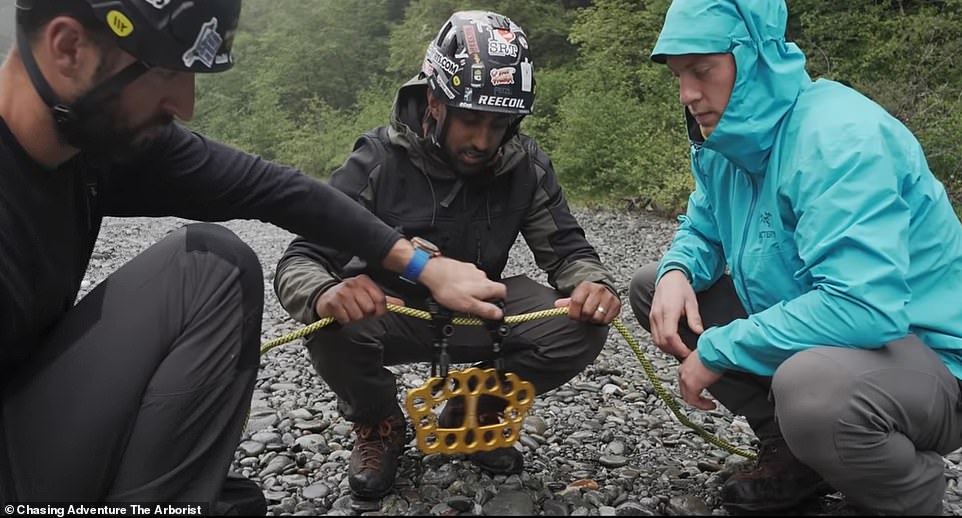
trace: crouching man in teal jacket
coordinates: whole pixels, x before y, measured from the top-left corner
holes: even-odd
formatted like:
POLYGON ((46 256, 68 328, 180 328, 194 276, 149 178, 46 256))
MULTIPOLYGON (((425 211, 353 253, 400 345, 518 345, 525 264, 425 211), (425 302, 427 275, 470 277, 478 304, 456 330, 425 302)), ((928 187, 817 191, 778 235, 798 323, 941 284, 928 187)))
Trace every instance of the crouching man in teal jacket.
POLYGON ((632 279, 630 301, 639 321, 649 326, 654 344, 682 361, 678 371, 680 391, 687 403, 703 410, 715 407, 702 393, 706 389, 733 413, 745 415, 762 445, 755 469, 729 478, 720 492, 725 505, 734 511, 770 511, 787 509, 831 486, 862 511, 887 514, 941 514, 945 482, 942 456, 962 446, 962 413, 958 379, 962 371, 962 228, 942 184, 932 175, 918 141, 905 126, 859 92, 830 80, 812 81, 805 71, 805 56, 796 45, 784 41, 787 13, 783 0, 675 0, 651 56, 677 75, 691 143, 691 162, 696 186, 670 249, 659 263, 642 267, 632 279))

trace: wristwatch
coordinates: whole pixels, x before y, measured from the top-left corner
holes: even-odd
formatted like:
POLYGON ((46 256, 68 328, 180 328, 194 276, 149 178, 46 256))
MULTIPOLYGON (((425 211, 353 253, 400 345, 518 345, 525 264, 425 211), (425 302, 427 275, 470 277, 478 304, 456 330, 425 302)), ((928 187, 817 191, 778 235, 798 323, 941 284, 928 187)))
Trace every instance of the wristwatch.
POLYGON ((418 237, 412 237, 411 242, 415 249, 414 254, 405 269, 401 274, 401 278, 410 283, 415 284, 429 259, 441 255, 440 249, 428 240, 418 237))

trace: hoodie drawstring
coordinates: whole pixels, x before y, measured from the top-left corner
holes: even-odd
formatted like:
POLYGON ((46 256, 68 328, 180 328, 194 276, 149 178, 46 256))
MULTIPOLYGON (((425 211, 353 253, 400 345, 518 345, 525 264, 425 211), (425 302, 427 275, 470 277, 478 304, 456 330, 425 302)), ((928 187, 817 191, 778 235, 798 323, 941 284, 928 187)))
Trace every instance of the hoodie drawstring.
POLYGON ((492 225, 491 213, 490 202, 490 190, 486 190, 485 195, 485 203, 487 224, 487 228, 490 232, 492 225))
POLYGON ((451 190, 445 198, 441 201, 440 205, 445 208, 449 208, 451 204, 454 200, 461 190, 464 184, 463 180, 459 176, 456 180, 454 185, 451 190))
POLYGON ((438 206, 436 194, 433 184, 432 180, 428 174, 422 170, 421 173, 425 178, 428 184, 431 193, 432 199, 432 209, 431 228, 435 227, 437 212, 437 208, 438 206))

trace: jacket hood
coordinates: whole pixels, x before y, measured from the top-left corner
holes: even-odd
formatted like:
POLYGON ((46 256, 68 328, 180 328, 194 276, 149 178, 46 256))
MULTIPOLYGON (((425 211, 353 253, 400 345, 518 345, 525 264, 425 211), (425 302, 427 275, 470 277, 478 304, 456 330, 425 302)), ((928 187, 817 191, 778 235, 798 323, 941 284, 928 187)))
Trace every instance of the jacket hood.
MULTIPOLYGON (((436 178, 454 178, 458 176, 453 169, 436 149, 433 143, 422 135, 422 119, 427 107, 426 93, 428 86, 427 79, 417 76, 401 86, 397 93, 392 111, 389 135, 391 142, 405 148, 412 163, 427 175, 436 178)), ((525 157, 524 150, 517 135, 503 144, 501 156, 494 165, 495 177, 510 170, 525 157)))
POLYGON ((805 69, 805 56, 796 45, 785 41, 787 10, 783 0, 674 0, 667 13, 664 25, 651 55, 654 61, 664 63, 667 55, 732 53, 736 64, 736 77, 729 103, 718 124, 707 140, 702 138, 697 126, 685 108, 687 125, 692 142, 719 153, 739 167, 753 173, 764 172, 781 121, 792 108, 800 92, 812 82, 805 69))

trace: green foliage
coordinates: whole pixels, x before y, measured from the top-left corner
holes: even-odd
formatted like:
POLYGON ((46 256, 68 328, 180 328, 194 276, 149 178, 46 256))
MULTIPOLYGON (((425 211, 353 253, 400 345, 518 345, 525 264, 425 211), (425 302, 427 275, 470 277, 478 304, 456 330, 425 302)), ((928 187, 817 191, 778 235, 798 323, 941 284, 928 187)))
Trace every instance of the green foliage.
POLYGON ((570 93, 572 85, 571 79, 577 71, 573 64, 551 69, 540 69, 536 71, 536 96, 531 116, 526 117, 522 125, 522 131, 530 135, 538 137, 542 144, 550 148, 548 135, 552 128, 558 124, 558 110, 562 100, 570 93))
MULTIPOLYGON (((388 70, 397 74, 399 78, 410 78, 417 74, 420 70, 428 43, 436 36, 439 29, 452 12, 463 8, 465 2, 458 0, 416 0, 410 4, 406 10, 403 21, 393 30, 390 37, 389 60, 388 70)), ((490 8, 490 2, 478 2, 472 6, 478 9, 490 8)))
POLYGON ((666 212, 677 212, 683 208, 692 186, 688 164, 688 146, 682 122, 682 108, 678 105, 674 85, 665 67, 650 64, 647 57, 668 5, 668 1, 652 1, 640 8, 637 1, 626 0, 597 0, 593 6, 581 11, 570 38, 581 46, 582 51, 577 68, 567 74, 568 92, 559 94, 555 85, 552 93, 558 96, 557 114, 547 133, 546 147, 551 151, 563 182, 569 191, 593 199, 619 200, 632 205, 649 205, 666 212))
POLYGON ((557 66, 573 60, 577 54, 577 48, 567 38, 576 13, 571 9, 566 9, 562 3, 543 0, 414 0, 407 9, 403 21, 392 33, 390 55, 388 70, 410 78, 420 70, 427 45, 452 13, 461 10, 491 10, 507 16, 524 29, 531 44, 533 62, 538 68, 557 66))
POLYGON ((318 163, 310 171, 321 176, 325 176, 341 165, 349 154, 358 136, 371 129, 388 123, 394 99, 394 89, 398 86, 383 80, 372 85, 367 89, 359 93, 356 110, 330 112, 329 116, 316 132, 320 137, 315 148, 306 150, 306 158, 312 155, 318 156, 318 163))
POLYGON ((384 82, 388 60, 387 46, 392 19, 403 7, 395 0, 247 0, 243 5, 241 29, 235 40, 236 66, 229 73, 199 78, 197 112, 194 128, 268 159, 290 164, 314 175, 325 176, 346 157, 357 134, 355 122, 362 115, 371 121, 370 110, 387 104, 380 123, 387 120, 391 95, 384 82))
MULTIPOLYGON (((534 56, 537 85, 534 113, 525 120, 522 130, 536 138, 550 154, 566 189, 575 199, 654 207, 666 213, 683 211, 692 184, 682 109, 677 100, 677 85, 664 66, 652 64, 647 57, 660 31, 670 0, 246 0, 235 48, 238 63, 232 72, 199 79, 195 128, 244 149, 324 177, 343 162, 358 134, 388 122, 396 89, 419 71, 426 46, 452 12, 464 9, 489 9, 509 16, 527 31, 534 56)), ((806 53, 811 76, 844 80, 881 104, 914 131, 924 146, 933 171, 943 181, 957 206, 962 206, 962 93, 962 0, 851 0, 843 3, 820 0, 789 0, 789 35, 806 53)))
MULTIPOLYGON (((646 105, 636 102, 625 88, 605 88, 604 103, 598 103, 598 91, 589 84, 576 86, 561 104, 561 123, 553 127, 550 133, 554 159, 562 181, 569 191, 593 199, 619 200, 634 205, 652 204, 659 209, 670 211, 682 206, 691 189, 690 176, 687 164, 687 143, 680 131, 659 131, 654 121, 664 116, 659 111, 665 104, 646 105), (658 148, 662 153, 651 153, 658 148)), ((671 113, 679 114, 681 110, 674 108, 671 113)))
POLYGON ((808 68, 813 77, 824 77, 846 81, 884 107, 913 131, 922 144, 931 168, 947 187, 956 204, 962 203, 962 146, 958 144, 962 126, 962 0, 906 0, 887 2, 872 0, 851 0, 845 3, 825 2, 818 0, 788 0, 791 11, 790 33, 809 58, 808 68))
MULTIPOLYGON (((260 67, 265 67, 277 75, 280 100, 286 105, 294 106, 316 98, 333 107, 348 107, 355 103, 357 94, 387 65, 387 56, 382 46, 389 33, 387 13, 389 6, 385 0, 270 0, 270 15, 262 15, 265 23, 260 39, 265 54, 254 56, 260 67)), ((259 2, 255 0, 252 7, 258 7, 259 2)))
POLYGON ((279 151, 285 141, 289 139, 295 127, 292 118, 280 109, 280 91, 277 87, 278 77, 272 70, 266 70, 261 74, 245 73, 244 61, 245 53, 256 53, 262 44, 249 34, 241 33, 236 36, 236 46, 244 51, 237 51, 239 64, 232 70, 223 74, 198 77, 198 89, 201 93, 196 106, 195 128, 272 160, 280 160, 284 158, 279 151))

